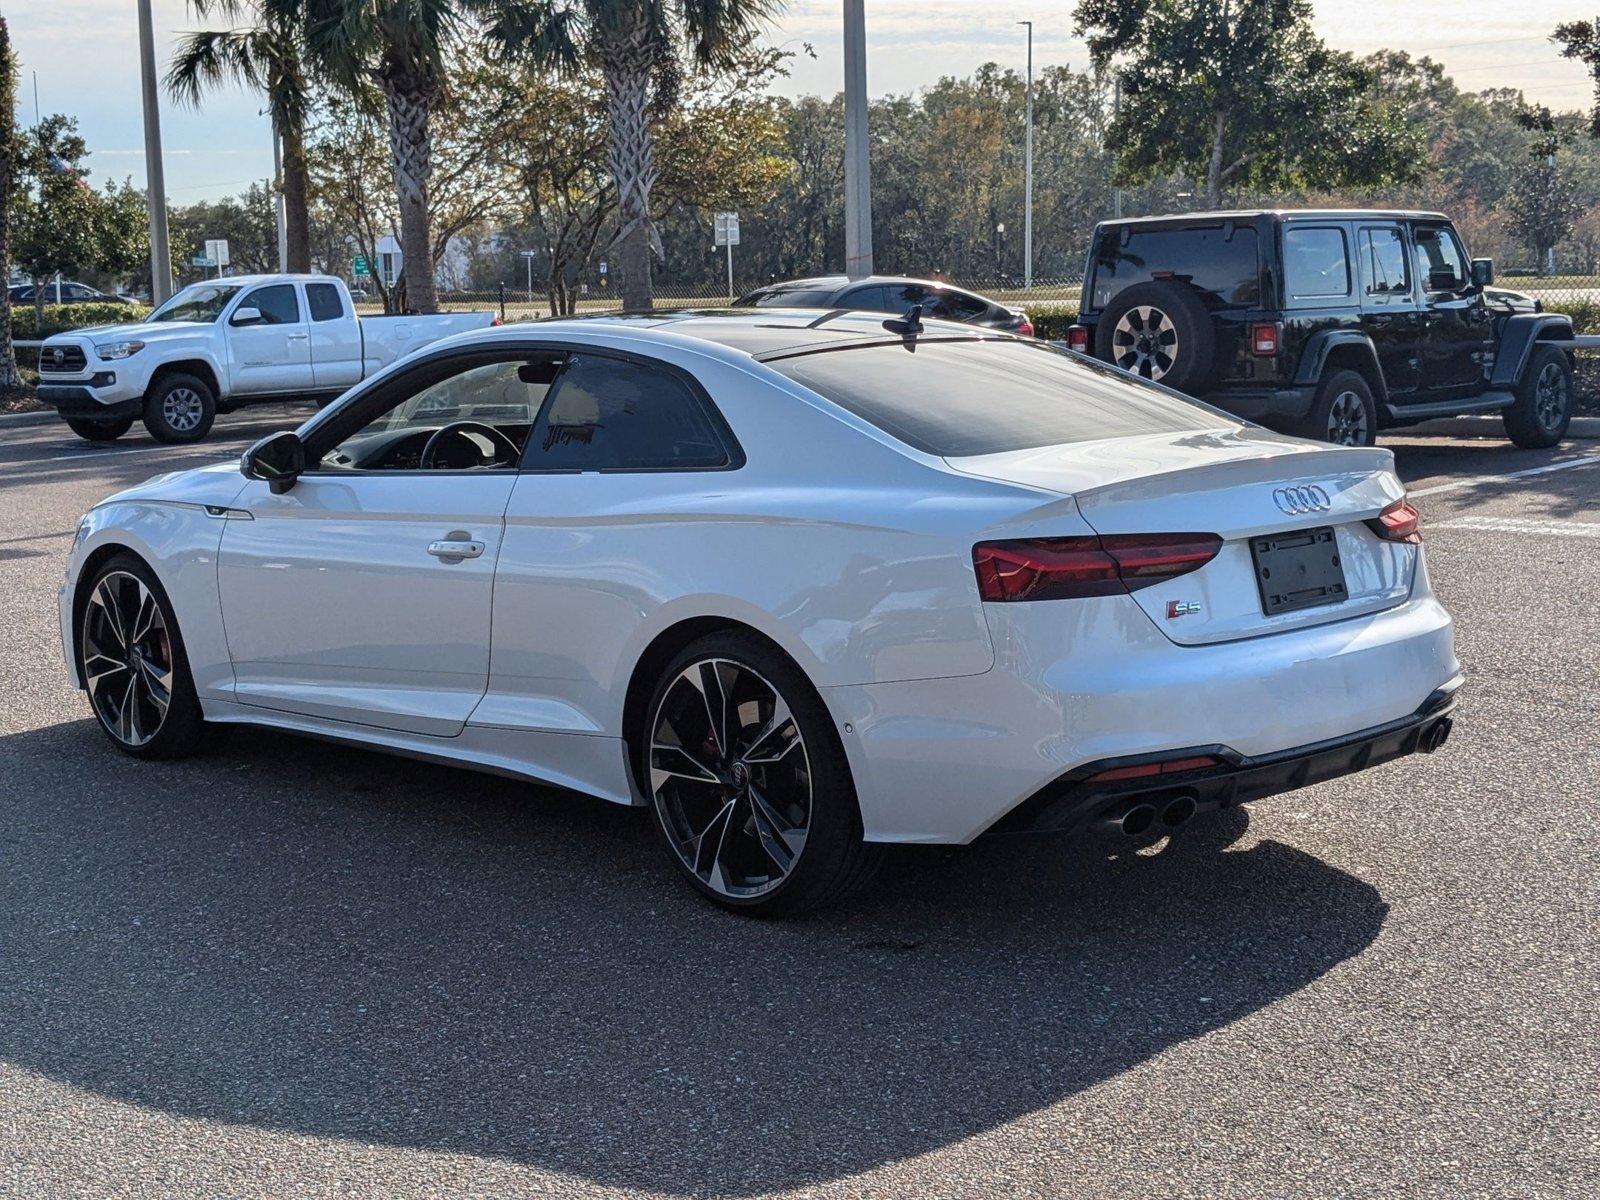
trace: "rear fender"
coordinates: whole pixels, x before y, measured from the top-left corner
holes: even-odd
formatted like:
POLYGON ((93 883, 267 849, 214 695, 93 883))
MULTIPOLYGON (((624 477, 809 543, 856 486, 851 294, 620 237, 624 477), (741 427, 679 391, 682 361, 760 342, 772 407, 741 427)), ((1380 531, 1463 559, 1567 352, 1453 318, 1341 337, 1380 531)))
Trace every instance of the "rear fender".
POLYGON ((1351 354, 1361 359, 1365 374, 1371 380, 1376 381, 1375 398, 1380 405, 1387 400, 1387 389, 1376 352, 1369 337, 1357 330, 1324 330, 1314 335, 1307 343, 1302 353, 1295 379, 1296 386, 1314 386, 1321 382, 1329 359, 1336 349, 1351 354))
POLYGON ((1538 341, 1570 339, 1573 335, 1571 319, 1563 314, 1536 313, 1516 313, 1505 318, 1489 387, 1495 390, 1513 390, 1521 380, 1534 346, 1538 341))

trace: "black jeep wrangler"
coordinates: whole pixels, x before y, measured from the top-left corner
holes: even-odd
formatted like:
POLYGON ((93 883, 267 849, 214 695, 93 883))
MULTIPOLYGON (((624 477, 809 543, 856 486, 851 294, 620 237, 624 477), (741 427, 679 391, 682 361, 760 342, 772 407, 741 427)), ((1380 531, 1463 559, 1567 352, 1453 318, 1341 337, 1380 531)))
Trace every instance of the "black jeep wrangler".
POLYGON ((1438 213, 1352 210, 1227 212, 1108 221, 1096 226, 1089 251, 1078 321, 1069 332, 1068 345, 1251 420, 1298 435, 1345 444, 1369 445, 1378 430, 1447 415, 1500 412, 1511 440, 1525 448, 1559 443, 1569 424, 1573 392, 1571 354, 1549 343, 1572 338, 1571 322, 1528 297, 1494 288, 1492 259, 1469 260, 1450 219, 1438 213))

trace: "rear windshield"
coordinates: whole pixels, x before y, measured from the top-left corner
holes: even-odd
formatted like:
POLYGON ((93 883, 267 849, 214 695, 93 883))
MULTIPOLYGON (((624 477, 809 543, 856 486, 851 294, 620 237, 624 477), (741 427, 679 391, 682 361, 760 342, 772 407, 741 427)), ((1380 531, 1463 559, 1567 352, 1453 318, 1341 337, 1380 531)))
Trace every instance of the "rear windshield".
POLYGON ((1210 409, 1143 384, 1118 371, 1036 343, 995 341, 922 342, 860 346, 769 361, 768 365, 916 449, 933 455, 957 457, 1136 435, 1234 428, 1236 423, 1210 409))
POLYGON ((1252 225, 1218 225, 1165 230, 1126 229, 1118 226, 1103 231, 1095 254, 1092 297, 1094 309, 1106 308, 1118 292, 1134 284, 1166 279, 1184 282, 1214 297, 1221 306, 1258 306, 1261 297, 1257 233, 1252 225))

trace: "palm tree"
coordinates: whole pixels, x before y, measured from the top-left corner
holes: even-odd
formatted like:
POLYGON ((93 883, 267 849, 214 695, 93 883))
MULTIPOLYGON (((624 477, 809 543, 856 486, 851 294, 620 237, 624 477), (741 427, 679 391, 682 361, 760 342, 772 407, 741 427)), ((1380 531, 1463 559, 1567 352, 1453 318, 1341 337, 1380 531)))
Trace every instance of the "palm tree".
POLYGON ((649 211, 656 175, 652 121, 676 87, 679 49, 686 48, 700 67, 722 67, 782 6, 782 0, 521 0, 494 13, 490 30, 493 40, 542 64, 570 71, 598 64, 605 80, 609 112, 609 165, 617 187, 620 228, 615 240, 622 277, 622 301, 628 311, 652 308, 651 255, 662 251, 649 211))
MULTIPOLYGON (((4 16, 0 14, 0 266, 10 266, 9 221, 15 162, 15 127, 16 61, 12 51, 9 28, 4 16)), ((0 394, 15 390, 21 385, 12 338, 10 296, 8 288, 0 296, 0 394)))
POLYGON ((202 19, 214 14, 237 25, 232 29, 191 33, 180 40, 167 75, 167 88, 177 101, 198 107, 203 91, 226 82, 238 82, 265 93, 275 135, 282 147, 282 190, 285 214, 288 271, 310 271, 309 193, 310 183, 305 148, 305 122, 310 99, 303 40, 305 26, 299 0, 189 0, 189 7, 202 19))

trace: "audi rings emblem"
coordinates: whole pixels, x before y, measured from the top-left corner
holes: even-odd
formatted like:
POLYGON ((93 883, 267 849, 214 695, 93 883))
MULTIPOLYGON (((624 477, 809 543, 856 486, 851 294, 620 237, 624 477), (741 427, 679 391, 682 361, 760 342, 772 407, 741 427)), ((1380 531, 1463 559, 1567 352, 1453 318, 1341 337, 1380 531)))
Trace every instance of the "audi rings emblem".
POLYGON ((1328 510, 1331 506, 1331 497, 1322 487, 1315 485, 1298 485, 1276 489, 1273 493, 1273 499, 1280 510, 1289 515, 1297 515, 1328 510))

